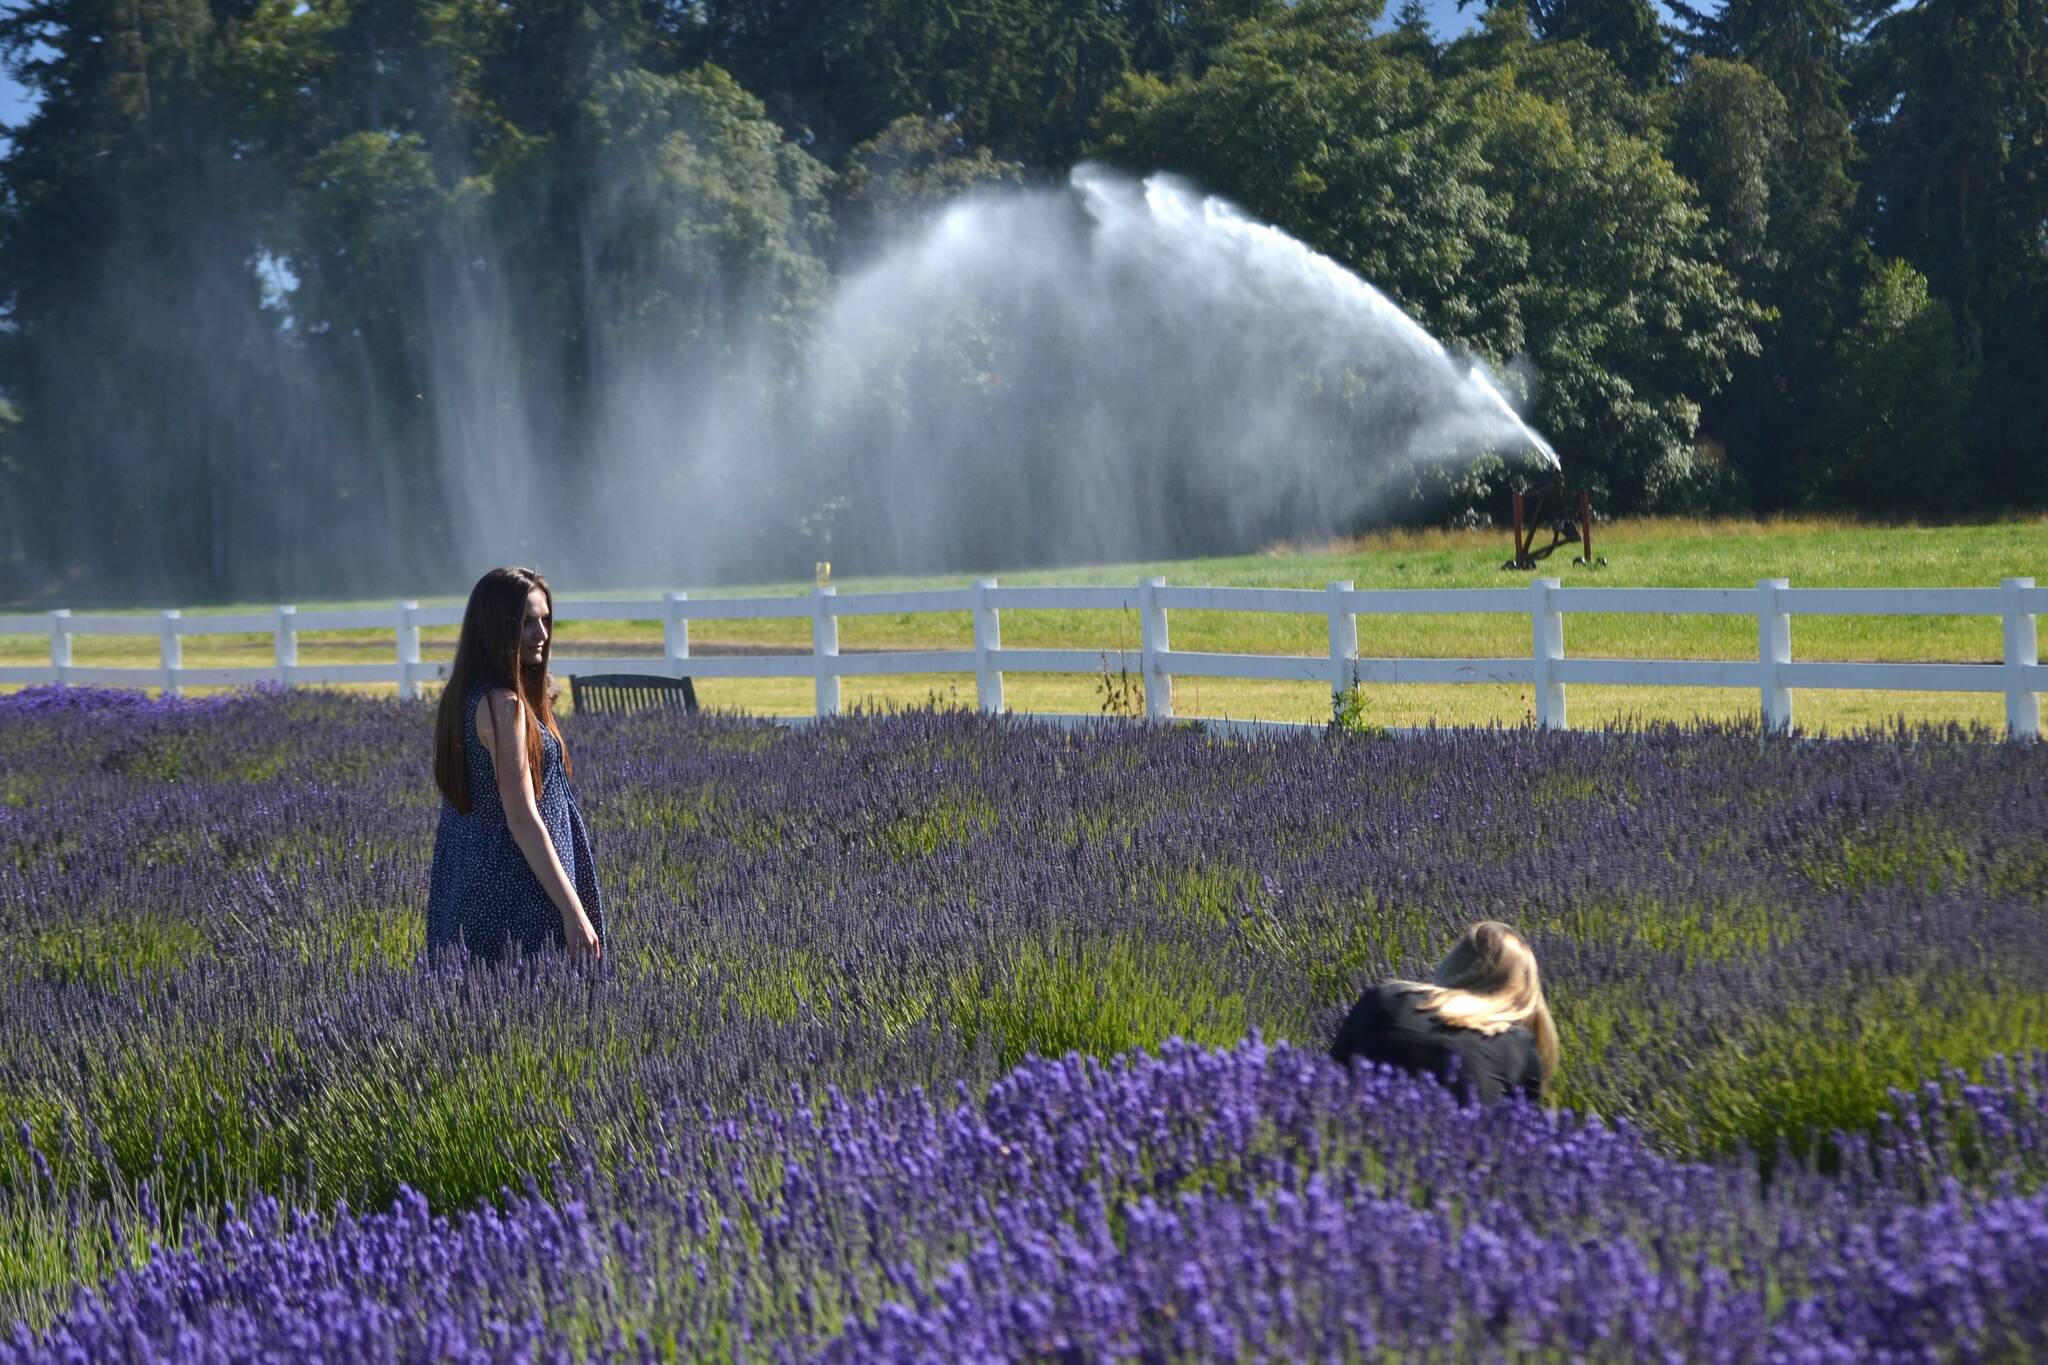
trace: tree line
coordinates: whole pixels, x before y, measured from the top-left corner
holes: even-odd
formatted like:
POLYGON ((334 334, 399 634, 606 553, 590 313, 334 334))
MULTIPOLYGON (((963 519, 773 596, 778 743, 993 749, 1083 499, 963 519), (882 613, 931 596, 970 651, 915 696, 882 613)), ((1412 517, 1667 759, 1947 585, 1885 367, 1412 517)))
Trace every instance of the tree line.
MULTIPOLYGON (((620 368, 710 375, 744 349, 795 354, 833 279, 964 188, 1057 181, 1077 159, 1179 175, 1284 229, 1380 286, 1441 339, 1530 378, 1531 415, 1607 512, 1844 509, 1925 517, 2048 502, 2039 420, 2048 386, 2048 0, 1732 0, 1661 23, 1648 0, 1493 0, 1466 36, 1437 35, 1415 0, 979 0, 29 0, 0 16, 0 57, 38 99, 0 160, 0 599, 377 591, 443 576, 465 498, 519 445, 536 475, 586 459, 620 368)), ((762 529, 802 560, 802 527, 843 490, 791 489, 789 526, 762 529)))

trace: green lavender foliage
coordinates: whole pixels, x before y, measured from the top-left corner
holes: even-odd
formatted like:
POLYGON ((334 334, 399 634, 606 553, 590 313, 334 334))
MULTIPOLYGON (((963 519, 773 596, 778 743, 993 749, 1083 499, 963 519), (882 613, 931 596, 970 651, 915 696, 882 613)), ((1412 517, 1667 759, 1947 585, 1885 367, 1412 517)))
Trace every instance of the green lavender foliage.
POLYGON ((1224 1046, 1252 1031, 1317 1048, 1365 983, 1421 973, 1469 921, 1510 919, 1535 943, 1564 1043, 1556 1103, 1636 1125, 1669 1156, 1835 1163, 1830 1130, 1869 1130, 1903 1086, 2048 1041, 2048 765, 2038 749, 1956 731, 1786 743, 1741 728, 1611 734, 1451 731, 1365 743, 1338 730, 1249 742, 1110 721, 1077 731, 969 714, 861 715, 795 731, 724 718, 571 717, 564 723, 611 910, 605 966, 591 973, 546 960, 507 970, 437 970, 418 961, 437 801, 428 773, 431 707, 290 693, 168 705, 72 691, 20 693, 0 713, 0 1016, 0 1110, 13 1156, 0 1161, 0 1303, 21 1307, 209 1224, 223 1204, 265 1191, 313 1208, 383 1208, 408 1185, 439 1210, 491 1201, 573 1150, 601 1165, 626 1151, 665 1105, 733 1107, 792 1087, 986 1086, 1028 1054, 1115 1054, 1176 1038, 1224 1046), (50 1170, 39 1184, 22 1133, 50 1170))

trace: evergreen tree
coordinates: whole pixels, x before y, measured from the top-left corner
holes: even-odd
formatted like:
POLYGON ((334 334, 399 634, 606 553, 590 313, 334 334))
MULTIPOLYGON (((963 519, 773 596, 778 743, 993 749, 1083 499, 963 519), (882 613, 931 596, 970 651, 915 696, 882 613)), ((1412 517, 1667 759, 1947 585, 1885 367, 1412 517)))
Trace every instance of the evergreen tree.
POLYGON ((1038 61, 1027 40, 1049 0, 994 6, 960 6, 941 0, 704 0, 673 8, 675 65, 687 69, 709 61, 730 73, 765 105, 768 115, 817 158, 836 165, 851 149, 902 115, 951 117, 979 137, 989 120, 989 108, 1035 93, 1030 77, 1038 61))
POLYGON ((1391 54, 1413 60, 1434 69, 1438 62, 1439 50, 1424 0, 1403 0, 1395 12, 1393 27, 1388 37, 1388 50, 1391 54))
MULTIPOLYGON (((1856 147, 1845 97, 1847 52, 1855 20, 1842 0, 1730 0, 1717 14, 1676 3, 1689 28, 1688 47, 1699 56, 1740 62, 1762 73, 1785 101, 1783 136, 1777 140, 1767 174, 1768 219, 1761 254, 1751 257, 1744 274, 1773 316, 1763 332, 1763 356, 1740 369, 1726 396, 1707 408, 1705 427, 1723 440, 1763 507, 1786 506, 1799 498, 1804 466, 1826 459, 1815 400, 1837 362, 1836 345, 1865 269, 1854 229, 1856 147)), ((1756 94, 1738 79, 1712 80, 1681 98, 1695 126, 1739 127, 1753 117, 1739 108, 1708 110, 1710 96, 1754 104, 1756 94)))
POLYGON ((9 307, 0 374, 21 415, 17 445, 29 502, 40 510, 25 528, 29 558, 102 594, 168 580, 220 586, 243 558, 260 562, 276 543, 248 514, 247 492, 263 471, 237 468, 239 445, 223 427, 221 402, 242 404, 239 422, 269 445, 285 405, 263 363, 268 326, 260 314, 261 282, 250 266, 260 185, 256 168, 236 154, 228 111, 212 85, 226 38, 205 0, 39 0, 0 17, 0 52, 39 101, 0 165, 7 214, 0 226, 0 293, 9 307))
POLYGON ((1119 8, 1127 35, 1132 69, 1141 73, 1172 78, 1199 76, 1205 71, 1214 54, 1243 24, 1273 17, 1283 5, 1283 0, 1129 0, 1119 8))
POLYGON ((1889 496, 1910 493, 1915 512, 1951 513, 1971 501, 1971 474, 1966 461, 1973 373, 1950 310, 1930 293, 1927 279, 1905 262, 1894 260, 1879 266, 1861 295, 1858 318, 1836 346, 1837 364, 1826 387, 1823 455, 1802 471, 1802 491, 1808 500, 1831 506, 1870 506, 1873 492, 1889 496))
POLYGON ((1672 160, 1677 169, 1699 188, 1714 227, 1722 234, 1721 257, 1755 295, 1767 294, 1776 275, 1779 256, 1772 232, 1775 193, 1788 137, 1788 106, 1784 97, 1766 76, 1746 64, 1704 56, 1695 58, 1670 97, 1672 160))
POLYGON ((1729 0, 1717 15, 1705 15, 1681 3, 1672 8, 1693 18, 1695 47, 1705 55, 1740 61, 1763 73, 1786 99, 1787 134, 1773 179, 1773 242, 1798 290, 1796 326, 1830 334, 1845 283, 1860 273, 1844 240, 1856 196, 1854 170, 1857 154, 1845 97, 1847 53, 1856 22, 1843 0, 1729 0))
POLYGON ((1661 84, 1669 74, 1670 56, 1651 0, 1527 0, 1529 12, 1541 37, 1547 40, 1580 40, 1604 54, 1623 75, 1640 89, 1661 84))
POLYGON ((2048 476, 2039 452, 2040 397, 2048 388, 2048 235, 2048 7, 2037 0, 1930 0, 1882 19, 1870 36, 1859 101, 1865 112, 1871 233, 1880 251, 1904 257, 1924 274, 1934 294, 1954 310, 1966 353, 1981 372, 1984 422, 1977 462, 1987 486, 2006 496, 2039 497, 2048 492, 2048 476))
POLYGON ((683 64, 711 61, 729 70, 816 156, 834 166, 900 116, 947 119, 971 143, 1044 170, 1063 173, 1077 155, 1103 99, 1131 72, 1174 78, 1198 75, 1240 25, 1286 10, 1284 0, 1018 0, 1000 5, 962 6, 931 0, 707 0, 680 11, 688 17, 675 29, 683 64))

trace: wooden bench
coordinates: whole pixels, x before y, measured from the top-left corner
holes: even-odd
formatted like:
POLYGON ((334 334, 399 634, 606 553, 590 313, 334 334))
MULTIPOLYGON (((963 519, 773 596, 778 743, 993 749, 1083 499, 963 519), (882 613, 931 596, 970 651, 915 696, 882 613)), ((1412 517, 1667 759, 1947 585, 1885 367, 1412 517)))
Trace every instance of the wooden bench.
POLYGON ((577 714, 625 714, 645 709, 678 709, 694 715, 700 708, 690 677, 675 678, 661 675, 606 674, 570 677, 572 709, 577 714))

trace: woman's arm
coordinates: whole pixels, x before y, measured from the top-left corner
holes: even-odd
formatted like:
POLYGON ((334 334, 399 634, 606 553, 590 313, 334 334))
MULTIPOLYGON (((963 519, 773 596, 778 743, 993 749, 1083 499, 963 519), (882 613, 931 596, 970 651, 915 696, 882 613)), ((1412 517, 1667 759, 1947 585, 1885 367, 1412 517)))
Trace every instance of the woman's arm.
POLYGON ((562 917, 565 938, 572 954, 586 952, 597 956, 602 950, 577 892, 566 873, 541 818, 533 793, 525 735, 526 709, 511 692, 493 688, 488 693, 477 718, 479 734, 491 758, 496 782, 510 833, 542 887, 562 917))

